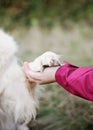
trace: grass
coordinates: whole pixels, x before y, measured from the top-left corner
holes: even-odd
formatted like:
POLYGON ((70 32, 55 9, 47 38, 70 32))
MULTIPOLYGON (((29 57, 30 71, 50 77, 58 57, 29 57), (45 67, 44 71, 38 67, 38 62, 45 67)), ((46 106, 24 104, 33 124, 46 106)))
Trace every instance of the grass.
MULTIPOLYGON (((53 97, 49 96, 49 100, 48 98, 47 101, 43 98, 42 100, 44 100, 41 104, 39 118, 39 122, 44 130, 75 130, 73 129, 79 130, 77 129, 83 130, 87 130, 87 126, 88 128, 91 123, 92 125, 92 121, 91 118, 92 112, 91 103, 88 102, 81 99, 80 99, 68 94, 69 93, 64 93, 66 92, 60 89, 62 88, 57 88, 61 91, 60 92, 56 91, 58 89, 56 88, 55 88, 55 92, 54 90, 53 92, 54 88, 51 89, 53 89, 50 95, 53 97)), ((45 93, 49 93, 49 89, 48 91, 45 93)), ((93 129, 93 125, 92 128, 91 130, 93 129)), ((50 87, 54 87, 54 86, 52 86, 50 87)), ((57 86, 55 86, 55 87, 59 87, 57 86)))

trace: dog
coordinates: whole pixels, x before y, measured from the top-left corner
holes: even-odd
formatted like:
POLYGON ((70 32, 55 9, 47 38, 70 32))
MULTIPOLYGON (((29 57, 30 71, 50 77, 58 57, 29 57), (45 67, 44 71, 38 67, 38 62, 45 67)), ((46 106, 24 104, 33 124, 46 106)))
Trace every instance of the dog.
MULTIPOLYGON (((18 49, 18 47, 14 38, 7 33, 2 30, 0 30, 0 130, 29 130, 28 126, 27 125, 30 121, 36 118, 37 110, 37 109, 39 105, 38 97, 40 89, 39 91, 39 87, 34 83, 29 83, 29 82, 25 76, 25 75, 22 69, 22 66, 19 65, 17 56, 16 56, 18 49)), ((45 53, 37 58, 32 62, 30 64, 31 69, 34 71, 43 71, 45 66, 49 67, 52 66, 58 66, 60 65, 59 56, 56 54, 52 52, 45 52, 45 53)))

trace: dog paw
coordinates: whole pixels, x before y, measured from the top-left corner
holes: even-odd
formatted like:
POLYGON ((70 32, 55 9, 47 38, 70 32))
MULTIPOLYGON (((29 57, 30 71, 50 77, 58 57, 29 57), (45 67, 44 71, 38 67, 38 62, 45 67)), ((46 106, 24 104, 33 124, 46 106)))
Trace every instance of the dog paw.
POLYGON ((55 66, 60 66, 61 65, 60 60, 59 61, 60 56, 53 52, 47 51, 49 52, 46 52, 40 56, 36 58, 33 62, 29 63, 29 67, 34 71, 41 71, 41 72, 45 69, 43 68, 55 66))

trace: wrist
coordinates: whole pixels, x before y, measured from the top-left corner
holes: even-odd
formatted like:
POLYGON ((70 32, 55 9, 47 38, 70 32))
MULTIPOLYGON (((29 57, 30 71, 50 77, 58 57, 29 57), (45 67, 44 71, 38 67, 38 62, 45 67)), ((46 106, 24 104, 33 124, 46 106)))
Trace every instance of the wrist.
POLYGON ((50 67, 45 70, 46 80, 46 84, 49 83, 57 82, 56 81, 56 80, 55 76, 56 72, 60 66, 56 66, 58 67, 50 67))

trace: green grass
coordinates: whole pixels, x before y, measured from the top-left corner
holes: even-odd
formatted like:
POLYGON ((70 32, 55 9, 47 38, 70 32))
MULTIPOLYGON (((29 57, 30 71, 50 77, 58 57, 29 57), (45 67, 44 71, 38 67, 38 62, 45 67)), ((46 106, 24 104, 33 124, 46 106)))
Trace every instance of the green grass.
POLYGON ((67 93, 63 90, 60 88, 58 88, 58 84, 56 87, 56 85, 50 85, 45 87, 47 87, 47 91, 44 94, 41 100, 41 104, 38 118, 39 119, 39 123, 42 127, 43 130, 76 130, 80 129, 81 130, 88 130, 88 127, 91 125, 89 124, 93 125, 92 124, 91 116, 93 112, 92 111, 93 108, 91 107, 92 103, 85 101, 79 98, 73 96, 67 93), (51 91, 50 89, 51 86, 51 91), (49 91, 48 89, 49 87, 49 91))

